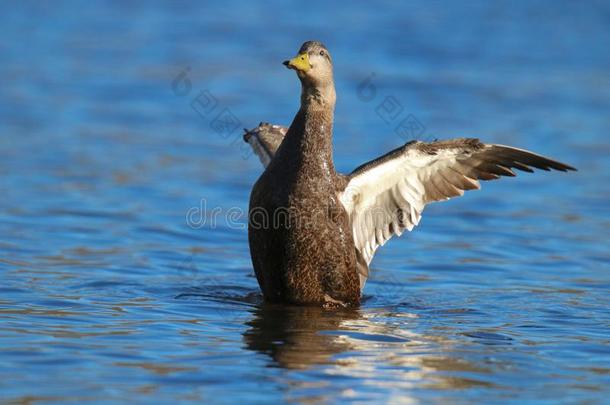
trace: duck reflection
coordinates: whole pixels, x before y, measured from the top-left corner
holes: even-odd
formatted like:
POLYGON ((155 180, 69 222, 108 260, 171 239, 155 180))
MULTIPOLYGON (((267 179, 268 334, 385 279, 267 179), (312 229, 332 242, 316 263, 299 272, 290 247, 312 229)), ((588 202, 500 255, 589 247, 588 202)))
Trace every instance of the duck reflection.
MULTIPOLYGON (((465 353, 454 352, 454 343, 441 336, 424 336, 413 331, 419 320, 417 315, 380 309, 371 311, 360 310, 330 310, 313 307, 293 307, 264 305, 254 309, 254 317, 246 323, 250 327, 242 336, 248 349, 269 356, 272 365, 283 368, 304 370, 316 365, 325 365, 324 373, 362 379, 374 385, 380 385, 409 390, 417 387, 443 390, 476 387, 494 387, 487 377, 491 371, 488 366, 469 359, 465 353), (382 371, 379 365, 385 365, 382 371)), ((298 381, 291 381, 289 385, 294 388, 299 386, 298 381)))
POLYGON ((269 355, 277 366, 290 369, 303 369, 316 364, 326 364, 332 362, 331 356, 353 349, 353 345, 347 340, 343 339, 336 333, 330 332, 340 330, 343 323, 360 319, 361 315, 358 310, 349 309, 331 310, 314 307, 299 307, 268 305, 263 305, 255 310, 254 318, 246 324, 250 326, 243 336, 248 349, 269 355))

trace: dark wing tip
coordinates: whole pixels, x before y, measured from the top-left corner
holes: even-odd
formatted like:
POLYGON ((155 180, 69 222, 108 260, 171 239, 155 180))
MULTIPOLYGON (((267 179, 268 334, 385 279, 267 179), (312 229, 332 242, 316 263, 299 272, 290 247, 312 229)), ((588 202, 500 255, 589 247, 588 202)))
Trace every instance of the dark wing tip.
POLYGON ((570 171, 578 171, 578 169, 572 166, 562 163, 563 169, 557 169, 565 172, 570 171))
POLYGON ((250 129, 244 128, 244 133, 243 138, 244 142, 248 143, 251 137, 253 136, 260 130, 262 123, 260 125, 255 128, 250 129))
POLYGON ((502 145, 491 145, 491 152, 497 160, 496 163, 504 164, 522 171, 532 172, 531 167, 546 171, 555 170, 564 172, 571 171, 577 171, 577 169, 569 165, 526 150, 502 145))
POLYGON ((250 129, 244 128, 244 133, 243 138, 244 142, 248 143, 251 137, 257 134, 259 134, 264 130, 271 126, 268 122, 263 122, 261 121, 258 125, 257 127, 250 129))
POLYGON ((571 166, 561 162, 546 158, 543 158, 542 164, 543 164, 547 167, 542 167, 543 171, 544 170, 550 171, 551 169, 563 172, 573 171, 577 171, 577 169, 571 166))

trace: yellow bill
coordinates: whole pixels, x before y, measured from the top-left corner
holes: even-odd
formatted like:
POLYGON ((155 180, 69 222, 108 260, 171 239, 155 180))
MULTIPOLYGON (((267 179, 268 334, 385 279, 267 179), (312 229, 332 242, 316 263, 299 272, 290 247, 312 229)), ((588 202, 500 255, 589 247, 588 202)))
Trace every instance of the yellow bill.
POLYGON ((298 55, 294 58, 290 60, 282 62, 286 67, 305 72, 311 68, 309 61, 309 57, 307 53, 303 53, 298 55))

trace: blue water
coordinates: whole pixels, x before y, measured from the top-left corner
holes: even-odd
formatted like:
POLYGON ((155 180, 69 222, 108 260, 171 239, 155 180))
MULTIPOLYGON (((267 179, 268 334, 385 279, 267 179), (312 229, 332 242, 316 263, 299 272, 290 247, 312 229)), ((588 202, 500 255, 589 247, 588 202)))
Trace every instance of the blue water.
POLYGON ((375 5, 361 0, 340 6, 312 0, 305 2, 142 3, 138 2, 6 2, 0 14, 0 363, 0 403, 181 403, 382 401, 396 403, 474 403, 538 401, 545 403, 603 403, 610 395, 610 6, 608 2, 385 2, 375 5), (334 56, 338 96, 334 143, 337 165, 344 173, 415 136, 423 140, 469 136, 530 149, 579 167, 576 173, 538 173, 484 184, 483 190, 449 202, 428 206, 419 228, 387 244, 375 257, 362 308, 350 312, 263 306, 250 262, 244 219, 250 188, 263 169, 242 145, 240 130, 266 120, 287 125, 298 107, 299 81, 280 64, 307 39, 322 39, 334 56), (396 132, 397 122, 408 118, 415 123, 413 134, 396 132), (379 113, 383 102, 397 106, 392 119, 379 113))

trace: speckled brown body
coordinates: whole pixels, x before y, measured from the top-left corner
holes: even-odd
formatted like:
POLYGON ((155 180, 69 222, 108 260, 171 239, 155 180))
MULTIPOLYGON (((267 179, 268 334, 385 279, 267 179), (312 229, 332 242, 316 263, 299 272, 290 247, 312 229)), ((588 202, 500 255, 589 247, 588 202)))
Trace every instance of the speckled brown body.
POLYGON ((335 171, 332 156, 332 131, 334 103, 305 99, 276 155, 253 188, 250 200, 249 242, 254 269, 265 299, 269 301, 302 304, 331 305, 335 304, 358 305, 360 300, 360 289, 356 266, 356 254, 348 215, 338 198, 338 193, 344 189, 347 180, 335 171))
POLYGON ((479 180, 493 180, 505 176, 516 176, 512 169, 531 172, 535 169, 568 171, 576 169, 568 165, 525 150, 502 145, 484 144, 477 139, 462 138, 428 143, 412 141, 355 169, 348 177, 335 172, 332 156, 332 131, 334 108, 336 99, 330 53, 320 42, 309 41, 304 43, 296 57, 283 63, 288 67, 295 70, 302 84, 301 107, 289 128, 264 123, 245 133, 244 140, 250 144, 266 169, 254 187, 250 198, 249 236, 251 256, 258 281, 267 301, 328 306, 359 305, 361 291, 369 274, 368 267, 377 249, 394 236, 399 236, 406 230, 411 230, 418 224, 425 205, 463 195, 464 191, 480 188, 479 180))

